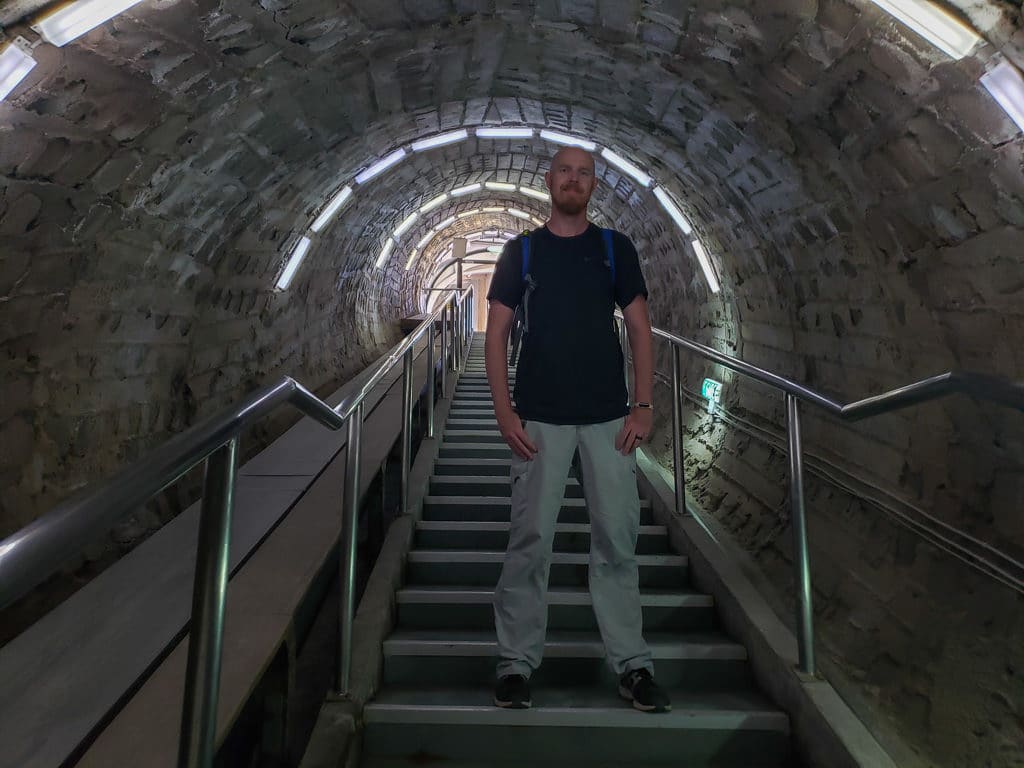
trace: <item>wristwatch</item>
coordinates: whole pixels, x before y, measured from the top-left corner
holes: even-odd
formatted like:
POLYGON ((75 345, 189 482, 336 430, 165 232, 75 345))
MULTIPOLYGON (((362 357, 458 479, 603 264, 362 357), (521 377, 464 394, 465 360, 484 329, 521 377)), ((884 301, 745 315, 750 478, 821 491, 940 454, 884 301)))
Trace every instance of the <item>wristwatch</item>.
POLYGON ((634 402, 631 407, 634 408, 639 408, 648 409, 653 411, 653 407, 652 404, 644 402, 634 402))

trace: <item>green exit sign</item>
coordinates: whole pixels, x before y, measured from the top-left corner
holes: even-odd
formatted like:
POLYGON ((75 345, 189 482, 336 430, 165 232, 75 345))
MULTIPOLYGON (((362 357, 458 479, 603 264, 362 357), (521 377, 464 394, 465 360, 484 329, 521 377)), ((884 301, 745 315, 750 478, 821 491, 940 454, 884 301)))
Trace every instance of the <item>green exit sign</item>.
POLYGON ((720 401, 721 397, 722 385, 721 383, 708 378, 703 380, 702 389, 702 395, 708 402, 708 412, 713 414, 717 405, 720 401))

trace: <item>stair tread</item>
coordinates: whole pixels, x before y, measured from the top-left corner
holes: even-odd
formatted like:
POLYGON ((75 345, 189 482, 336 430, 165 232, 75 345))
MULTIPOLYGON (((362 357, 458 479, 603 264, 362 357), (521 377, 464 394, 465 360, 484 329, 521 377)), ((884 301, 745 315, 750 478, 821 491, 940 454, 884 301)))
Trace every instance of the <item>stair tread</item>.
MULTIPOLYGON (((468 485, 473 484, 502 485, 506 485, 510 483, 510 478, 501 476, 487 476, 443 475, 431 475, 430 480, 437 483, 464 484, 468 485)), ((576 478, 567 476, 566 480, 566 484, 570 486, 579 486, 580 482, 576 478)))
MULTIPOLYGON (((497 639, 493 629, 415 629, 397 628, 384 642, 384 656, 497 656, 497 639)), ((746 648, 719 631, 646 631, 645 638, 655 660, 688 659, 747 660, 746 648)), ((595 630, 548 630, 545 639, 544 658, 604 658, 605 650, 600 634, 595 630)))
MULTIPOLYGON (((434 521, 422 520, 416 523, 416 529, 424 531, 481 532, 510 531, 512 522, 492 521, 434 521)), ((591 523, 556 523, 555 533, 591 533, 591 523)), ((640 525, 639 530, 639 535, 648 536, 667 535, 668 531, 667 527, 658 525, 640 525)))
MULTIPOLYGON (((443 563, 447 562, 476 563, 502 563, 507 555, 504 550, 457 550, 435 549, 413 549, 408 556, 409 562, 424 563, 443 563)), ((636 555, 639 566, 685 566, 688 562, 685 556, 671 554, 636 555)), ((552 557, 552 564, 589 564, 589 553, 560 552, 555 551, 552 557)))
MULTIPOLYGON (((405 586, 396 592, 397 602, 407 604, 492 604, 495 592, 494 588, 431 586, 405 586)), ((676 607, 691 606, 713 606, 713 597, 707 594, 685 589, 669 589, 643 588, 640 592, 640 601, 642 606, 676 607)), ((592 598, 587 587, 559 587, 549 589, 547 593, 547 605, 592 605, 592 598)))
MULTIPOLYGON (((424 504, 437 505, 453 505, 484 504, 496 506, 510 506, 511 502, 509 497, 489 496, 460 496, 438 495, 426 495, 424 499, 424 504)), ((561 506, 580 507, 587 507, 584 498, 564 498, 561 506)), ((649 509, 651 505, 650 501, 641 499, 640 503, 641 509, 649 509)))
POLYGON ((789 732, 788 716, 755 690, 695 692, 684 689, 668 689, 674 707, 671 712, 653 715, 636 711, 609 686, 532 686, 531 695, 535 706, 527 710, 506 710, 493 706, 491 685, 438 687, 412 687, 396 686, 383 689, 365 706, 364 715, 366 723, 413 722, 440 725, 515 725, 541 727, 624 728, 659 728, 735 731, 751 729, 789 732))

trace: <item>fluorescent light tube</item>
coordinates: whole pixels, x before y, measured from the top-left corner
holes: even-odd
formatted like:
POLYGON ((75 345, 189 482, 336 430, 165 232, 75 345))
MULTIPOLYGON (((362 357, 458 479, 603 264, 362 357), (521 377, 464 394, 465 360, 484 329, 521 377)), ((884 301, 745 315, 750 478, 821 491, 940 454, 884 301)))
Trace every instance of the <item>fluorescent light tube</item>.
POLYGON ((314 233, 319 233, 331 220, 352 195, 353 191, 350 186, 346 186, 333 197, 321 212, 310 227, 314 233))
POLYGON ((468 139, 468 132, 465 128, 431 137, 412 143, 411 147, 414 152, 419 152, 446 145, 462 141, 468 139))
POLYGON ((603 148, 601 153, 602 157, 609 163, 639 182, 644 187, 649 187, 652 183, 652 178, 638 167, 629 161, 607 148, 603 148))
POLYGON ((484 138, 497 139, 532 138, 534 134, 533 128, 477 128, 475 132, 477 137, 484 138))
POLYGON ((401 148, 383 158, 366 169, 356 176, 355 180, 357 184, 362 184, 372 179, 401 161, 407 154, 405 149, 401 148))
POLYGON ((518 218, 523 219, 529 220, 532 218, 530 214, 524 211, 518 209, 512 208, 507 209, 507 213, 518 218))
POLYGON ((545 223, 544 221, 536 217, 531 216, 530 220, 534 223, 539 226, 543 226, 545 223))
POLYGON ((487 189, 499 191, 516 191, 516 185, 507 183, 493 182, 486 182, 485 185, 487 189))
POLYGON ((472 210, 463 212, 458 214, 458 219, 464 218, 481 213, 483 209, 474 209, 472 210))
POLYGON ((420 214, 425 214, 435 209, 445 202, 448 198, 448 193, 444 193, 431 200, 419 209, 420 214))
POLYGON ((36 62, 33 58, 27 45, 23 43, 21 37, 9 44, 0 51, 0 101, 6 98, 28 74, 36 66, 36 62))
POLYGON ((588 140, 575 138, 569 135, 546 130, 543 130, 539 133, 541 138, 550 142, 568 146, 575 146, 591 152, 596 149, 596 144, 588 140))
POLYGON ((710 289, 712 293, 717 294, 721 288, 715 275, 708 254, 698 239, 693 239, 692 245, 704 274, 710 289))
POLYGON ((969 54, 981 38, 977 32, 942 8, 926 0, 871 0, 876 4, 955 59, 960 59, 969 54))
POLYGON ((435 233, 449 226, 457 220, 457 216, 452 216, 436 225, 433 230, 435 233))
POLYGON ((475 184, 453 189, 450 194, 454 197, 462 196, 482 190, 482 184, 477 183, 475 184))
POLYGON ((519 191, 523 194, 533 198, 547 202, 551 201, 548 193, 533 189, 525 186, 519 187, 519 191))
POLYGON ((286 266, 279 278, 276 285, 277 290, 282 291, 287 289, 292 281, 295 274, 305 257, 311 245, 311 241, 309 237, 303 236, 297 242, 292 251, 286 266))
POLYGON ((32 26, 46 41, 57 47, 63 46, 140 2, 140 0, 79 0, 68 5, 64 5, 54 12, 42 18, 32 26))
POLYGON ((481 209, 482 212, 491 213, 500 213, 505 211, 505 207, 498 206, 496 207, 485 207, 481 209))
POLYGON ((419 253, 419 249, 415 247, 412 251, 405 267, 406 271, 410 270, 413 263, 417 257, 419 253))
POLYGON ((431 230, 423 236, 423 238, 418 242, 416 246, 416 250, 422 250, 425 246, 434 236, 435 232, 431 230))
POLYGON ((989 92, 1021 130, 1024 131, 1024 77, 1018 69, 1008 62, 1004 61, 981 77, 981 83, 989 92))
POLYGON ((414 212, 403 221, 396 229, 393 234, 396 239, 401 238, 408 229, 415 223, 419 216, 419 212, 414 212))
POLYGON ((375 265, 377 269, 382 268, 390 256, 395 245, 395 241, 393 239, 389 238, 383 247, 375 265))
POLYGON ((681 211, 663 188, 657 186, 654 190, 654 195, 665 210, 686 235, 692 234, 692 227, 681 211))

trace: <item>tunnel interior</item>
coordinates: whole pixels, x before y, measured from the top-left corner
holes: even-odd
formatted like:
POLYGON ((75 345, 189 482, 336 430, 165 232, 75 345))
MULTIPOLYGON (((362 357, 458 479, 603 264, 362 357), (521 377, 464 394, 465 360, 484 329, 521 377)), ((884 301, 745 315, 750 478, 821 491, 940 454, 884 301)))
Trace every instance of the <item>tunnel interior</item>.
MULTIPOLYGON (((1024 67, 1024 10, 1012 0, 952 0, 943 7, 980 36, 968 55, 952 57, 869 0, 521 0, 355 0, 326 4, 313 0, 145 0, 63 47, 42 42, 31 49, 36 65, 0 105, 0 335, 4 394, 0 406, 0 537, 20 529, 54 505, 267 381, 289 374, 317 393, 331 391, 400 340, 399 321, 433 307, 429 288, 459 237, 485 249, 547 219, 544 177, 553 152, 566 141, 594 143, 599 181, 590 219, 626 233, 636 245, 647 282, 652 323, 848 402, 954 369, 1020 380, 1024 364, 1024 140, 1020 127, 979 81, 996 66, 1024 67), (641 179, 605 159, 603 149, 631 162, 641 179), (455 133, 460 139, 418 150, 416 144, 455 133), (368 179, 368 170, 388 157, 395 163, 368 179), (343 198, 330 221, 319 221, 327 206, 343 198)), ((1024 416, 959 396, 853 424, 805 411, 805 447, 816 468, 808 483, 809 530, 823 671, 882 741, 910 765, 1016 765, 1024 738, 1022 582, 994 579, 947 541, 952 528, 1004 565, 1024 561, 1024 416)), ((684 359, 687 491, 751 556, 773 586, 773 605, 791 623, 792 559, 786 477, 784 401, 776 394, 692 355, 684 359), (712 417, 698 395, 705 376, 723 382, 722 409, 712 417)), ((0 7, 4 37, 40 41, 33 25, 45 3, 17 0, 0 7)), ((672 470, 670 395, 661 385, 651 457, 672 470)), ((172 498, 119 532, 121 548, 165 523, 187 500, 172 498)), ((249 451, 280 434, 289 422, 279 418, 250 439, 249 451)), ((657 369, 671 370, 668 347, 656 346, 657 369)))

